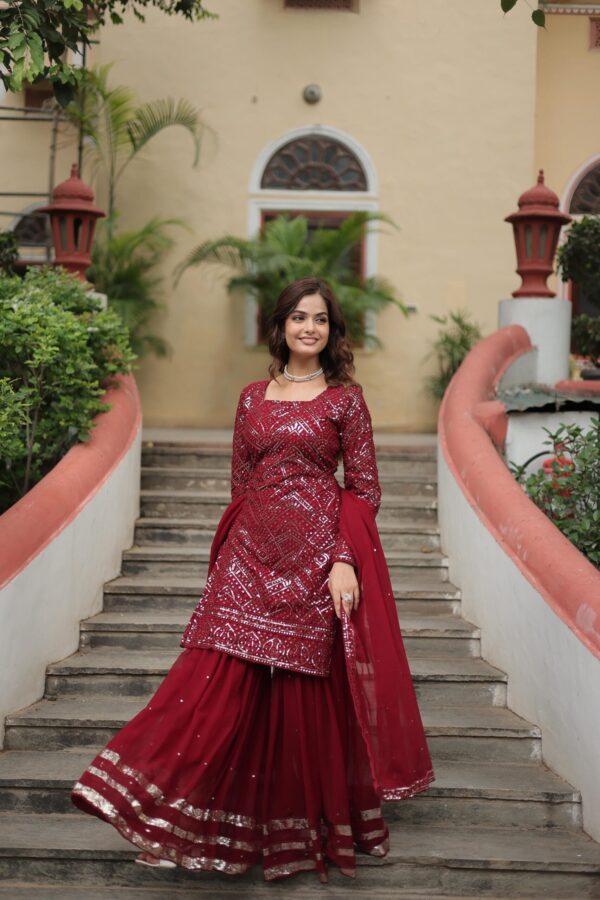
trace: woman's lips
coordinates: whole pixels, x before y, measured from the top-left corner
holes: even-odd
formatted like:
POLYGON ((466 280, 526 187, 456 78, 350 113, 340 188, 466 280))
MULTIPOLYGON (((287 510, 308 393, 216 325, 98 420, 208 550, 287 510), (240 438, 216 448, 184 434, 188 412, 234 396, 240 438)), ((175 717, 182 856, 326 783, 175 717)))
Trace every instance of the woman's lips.
POLYGON ((301 338, 300 340, 305 343, 309 344, 313 344, 317 342, 317 339, 301 338))

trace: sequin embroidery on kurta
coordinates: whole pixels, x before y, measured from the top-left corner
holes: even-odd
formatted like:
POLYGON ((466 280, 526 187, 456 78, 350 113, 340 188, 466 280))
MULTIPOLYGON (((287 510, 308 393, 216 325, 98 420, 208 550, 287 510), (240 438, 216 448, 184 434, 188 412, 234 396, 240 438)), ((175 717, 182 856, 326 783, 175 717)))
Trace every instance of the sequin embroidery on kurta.
POLYGON ((256 662, 321 676, 329 674, 336 619, 328 584, 328 575, 334 560, 355 563, 350 548, 339 532, 340 493, 335 474, 340 457, 344 462, 344 487, 366 501, 376 515, 381 499, 370 412, 358 385, 328 387, 310 401, 264 399, 269 379, 248 384, 240 394, 234 425, 231 477, 232 500, 243 493, 243 506, 219 552, 201 597, 183 635, 181 647, 209 647, 256 662))

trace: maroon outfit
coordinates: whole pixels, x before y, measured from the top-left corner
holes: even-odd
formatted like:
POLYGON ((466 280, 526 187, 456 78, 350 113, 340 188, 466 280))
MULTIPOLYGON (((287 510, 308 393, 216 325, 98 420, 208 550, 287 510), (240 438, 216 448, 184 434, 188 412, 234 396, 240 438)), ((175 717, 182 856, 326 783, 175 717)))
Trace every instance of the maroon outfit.
POLYGON ((245 501, 210 574, 200 600, 182 639, 183 647, 211 647, 249 660, 316 675, 328 675, 336 620, 327 578, 333 561, 354 562, 345 538, 339 535, 340 492, 334 475, 342 452, 346 487, 367 502, 376 516, 381 498, 369 411, 359 386, 328 388, 311 401, 264 400, 268 380, 249 384, 240 395, 234 432, 232 468, 232 498, 244 493, 245 501))
POLYGON ((123 728, 95 758, 72 790, 75 805, 108 821, 138 847, 191 869, 212 869, 237 875, 261 860, 267 881, 312 868, 326 880, 325 857, 335 862, 347 875, 355 874, 355 848, 381 857, 388 851, 388 831, 381 814, 380 799, 400 799, 425 789, 434 777, 401 637, 389 576, 374 519, 381 499, 369 413, 359 386, 329 387, 311 401, 264 400, 267 379, 248 385, 241 393, 235 421, 232 464, 232 501, 221 518, 212 546, 206 587, 181 640, 184 649, 148 705, 123 728), (340 559, 356 565, 362 600, 358 612, 337 621, 326 581, 333 561, 340 559), (345 489, 340 489, 334 476, 340 454, 344 459, 345 489))

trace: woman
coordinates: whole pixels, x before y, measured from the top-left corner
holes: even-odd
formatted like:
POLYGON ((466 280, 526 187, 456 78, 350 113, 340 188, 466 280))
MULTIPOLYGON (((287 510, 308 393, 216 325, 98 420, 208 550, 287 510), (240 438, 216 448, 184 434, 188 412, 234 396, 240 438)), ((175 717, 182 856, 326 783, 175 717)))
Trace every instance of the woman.
POLYGON ((352 878, 356 872, 355 849, 381 857, 389 851, 388 830, 381 813, 380 799, 402 799, 426 788, 434 776, 401 638, 389 575, 375 522, 381 496, 370 417, 360 386, 352 379, 353 361, 340 308, 327 283, 306 277, 287 286, 276 303, 269 340, 271 378, 251 383, 241 391, 234 426, 231 477, 232 500, 221 518, 212 544, 206 586, 181 640, 183 650, 149 704, 108 743, 72 790, 75 805, 108 821, 143 851, 137 862, 240 874, 261 861, 266 881, 312 869, 327 882, 326 858, 352 878), (344 464, 344 490, 334 477, 340 455, 344 464))

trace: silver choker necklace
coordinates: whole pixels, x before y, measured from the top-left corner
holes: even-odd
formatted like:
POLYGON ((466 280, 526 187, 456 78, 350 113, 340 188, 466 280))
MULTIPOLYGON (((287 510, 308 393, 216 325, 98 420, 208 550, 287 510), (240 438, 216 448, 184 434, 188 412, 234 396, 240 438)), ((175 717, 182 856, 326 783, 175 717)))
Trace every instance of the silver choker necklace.
POLYGON ((313 379, 317 377, 323 373, 323 368, 321 367, 315 372, 305 376, 301 376, 293 375, 288 372, 287 363, 284 366, 283 373, 286 378, 291 381, 308 381, 313 379))

